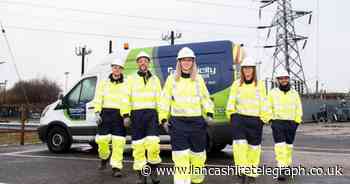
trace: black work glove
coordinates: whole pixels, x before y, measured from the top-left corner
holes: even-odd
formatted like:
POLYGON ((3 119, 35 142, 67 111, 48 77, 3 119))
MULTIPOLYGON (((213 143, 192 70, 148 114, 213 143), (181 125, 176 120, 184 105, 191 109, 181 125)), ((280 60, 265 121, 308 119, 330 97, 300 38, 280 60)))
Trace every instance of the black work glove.
POLYGON ((166 119, 162 119, 161 122, 161 124, 166 133, 169 134, 169 123, 166 119))
POLYGON ((215 124, 213 117, 213 113, 208 112, 207 114, 207 118, 206 116, 205 121, 206 121, 208 126, 211 126, 215 124))

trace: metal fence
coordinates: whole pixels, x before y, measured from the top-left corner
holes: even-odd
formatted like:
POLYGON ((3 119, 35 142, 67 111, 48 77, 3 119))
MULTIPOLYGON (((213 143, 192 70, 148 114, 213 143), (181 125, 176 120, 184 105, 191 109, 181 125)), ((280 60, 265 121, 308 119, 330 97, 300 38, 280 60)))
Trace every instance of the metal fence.
POLYGON ((18 104, 20 105, 0 105, 0 145, 9 145, 18 144, 22 145, 26 144, 39 143, 40 141, 38 137, 37 128, 39 124, 40 115, 45 105, 41 104, 36 104, 24 105, 18 104))

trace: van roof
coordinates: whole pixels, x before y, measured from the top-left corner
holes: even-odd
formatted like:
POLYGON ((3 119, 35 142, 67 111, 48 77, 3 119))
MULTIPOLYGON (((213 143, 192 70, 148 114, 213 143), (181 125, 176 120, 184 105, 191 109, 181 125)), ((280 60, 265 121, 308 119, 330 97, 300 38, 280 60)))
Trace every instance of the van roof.
MULTIPOLYGON (((200 42, 181 44, 173 45, 161 46, 142 48, 135 48, 131 50, 124 53, 125 57, 122 57, 128 60, 134 60, 137 58, 130 58, 129 54, 133 51, 137 49, 137 50, 153 48, 158 49, 156 48, 161 49, 166 52, 158 53, 158 57, 176 57, 177 53, 181 48, 186 46, 191 48, 195 51, 196 55, 198 55, 214 53, 220 52, 221 48, 216 45, 228 44, 233 45, 232 41, 226 40, 222 40, 220 41, 216 41, 200 42)), ((84 76, 98 75, 107 77, 109 75, 110 71, 110 66, 111 62, 106 59, 108 57, 105 57, 96 65, 86 73, 85 72, 84 76)))

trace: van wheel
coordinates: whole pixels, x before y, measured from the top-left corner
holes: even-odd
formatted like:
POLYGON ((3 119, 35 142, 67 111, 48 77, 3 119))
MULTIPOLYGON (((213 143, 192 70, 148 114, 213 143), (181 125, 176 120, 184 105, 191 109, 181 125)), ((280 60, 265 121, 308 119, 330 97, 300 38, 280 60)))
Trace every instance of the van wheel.
POLYGON ((53 127, 49 132, 48 134, 47 145, 50 151, 54 153, 63 153, 67 152, 70 148, 72 143, 67 133, 63 128, 59 127, 53 127))
POLYGON ((206 151, 209 153, 217 153, 219 152, 226 147, 226 144, 222 143, 221 144, 217 143, 216 144, 214 140, 213 139, 213 137, 212 139, 208 133, 207 138, 207 146, 206 151))
POLYGON ((92 148, 91 149, 92 152, 97 153, 98 151, 98 144, 94 141, 90 141, 89 144, 92 148))
POLYGON ((213 144, 209 147, 208 147, 206 151, 208 152, 206 153, 213 155, 214 153, 214 155, 221 152, 226 146, 226 144, 213 144))
POLYGON ((211 151, 214 152, 219 152, 225 148, 226 146, 226 144, 215 144, 212 149, 211 151))

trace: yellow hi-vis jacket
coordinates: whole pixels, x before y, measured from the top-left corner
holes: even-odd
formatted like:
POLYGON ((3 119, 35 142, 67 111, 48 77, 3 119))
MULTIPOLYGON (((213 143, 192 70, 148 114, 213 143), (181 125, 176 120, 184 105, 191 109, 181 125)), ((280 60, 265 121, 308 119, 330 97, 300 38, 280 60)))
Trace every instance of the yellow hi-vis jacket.
POLYGON ((132 110, 149 109, 153 109, 158 110, 159 102, 160 104, 161 86, 160 81, 158 77, 154 75, 150 77, 145 85, 144 81, 143 77, 142 77, 137 74, 134 74, 129 76, 127 81, 128 87, 128 92, 131 109, 132 110))
POLYGON ((95 112, 101 112, 102 108, 118 109, 120 110, 120 114, 123 115, 128 114, 130 113, 130 109, 128 97, 127 92, 127 85, 125 82, 119 83, 112 82, 108 79, 106 80, 102 80, 99 84, 97 88, 95 97, 93 101, 94 107, 95 112))
POLYGON ((214 113, 214 105, 211 99, 204 80, 201 75, 197 74, 195 82, 190 78, 184 78, 180 77, 178 81, 175 80, 175 76, 172 74, 168 76, 168 77, 165 83, 164 88, 162 92, 160 108, 160 120, 164 119, 168 119, 169 115, 177 117, 190 117, 206 115, 208 113, 214 113))
POLYGON ((293 89, 292 89, 286 93, 277 88, 275 88, 269 92, 268 98, 272 108, 272 119, 285 120, 289 120, 294 121, 297 123, 301 123, 302 121, 302 115, 303 113, 301 101, 299 94, 293 89))
POLYGON ((226 115, 230 120, 231 115, 235 113, 243 115, 259 117, 264 123, 268 123, 271 118, 271 110, 270 105, 267 98, 265 86, 264 86, 262 81, 258 81, 256 86, 254 83, 248 84, 242 83, 244 84, 240 85, 240 80, 236 80, 232 85, 226 109, 226 115))

